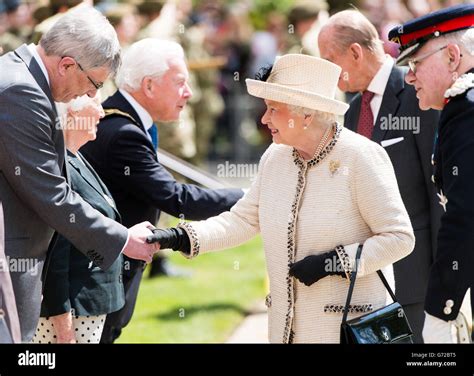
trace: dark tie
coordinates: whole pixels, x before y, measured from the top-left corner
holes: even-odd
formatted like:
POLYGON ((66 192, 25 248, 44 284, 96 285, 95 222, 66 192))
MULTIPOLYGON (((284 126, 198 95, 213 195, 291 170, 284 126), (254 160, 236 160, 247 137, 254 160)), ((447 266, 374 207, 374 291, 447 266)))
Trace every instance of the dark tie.
POLYGON ((374 125, 374 120, 373 113, 370 106, 370 102, 375 94, 369 91, 364 91, 362 95, 362 99, 358 123, 357 132, 358 133, 370 139, 371 139, 374 125))
POLYGON ((152 125, 148 130, 148 132, 150 136, 155 150, 158 148, 158 133, 156 124, 152 124, 152 125))

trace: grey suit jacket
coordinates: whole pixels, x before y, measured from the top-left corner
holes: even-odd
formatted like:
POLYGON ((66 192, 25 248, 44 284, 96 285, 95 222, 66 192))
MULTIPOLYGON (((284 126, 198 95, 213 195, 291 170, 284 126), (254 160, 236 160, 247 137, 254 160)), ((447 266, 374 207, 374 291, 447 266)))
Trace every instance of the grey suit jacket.
POLYGON ((119 255, 126 242, 128 233, 125 227, 104 216, 94 209, 70 188, 64 176, 65 147, 62 131, 57 124, 57 114, 49 86, 38 64, 26 46, 22 45, 16 50, 0 57, 0 197, 4 203, 5 219, 5 254, 17 260, 18 270, 14 272, 10 269, 19 315, 23 341, 31 341, 39 316, 41 296, 41 275, 49 244, 55 229, 102 269, 107 269, 119 255))
MULTIPOLYGON (((419 109, 415 91, 412 86, 405 84, 406 69, 394 66, 392 70, 384 93, 380 110, 376 120, 372 137, 373 142, 381 143, 385 140, 394 140, 401 137, 404 140, 384 147, 390 157, 395 171, 401 196, 411 220, 416 239, 414 251, 408 256, 394 264, 394 270, 396 286, 396 295, 401 304, 419 303, 424 301, 430 269, 433 262, 436 248, 436 238, 439 227, 442 210, 438 202, 434 185, 431 180, 432 171, 431 158, 435 132, 439 118, 439 111, 423 111, 419 109)), ((345 116, 345 126, 356 132, 361 103, 361 97, 358 93, 350 103, 350 108, 345 116)))
POLYGON ((4 232, 3 209, 0 201, 0 343, 9 343, 13 342, 17 343, 21 341, 21 336, 18 315, 13 288, 9 272, 9 266, 8 259, 6 259, 4 249, 4 232))

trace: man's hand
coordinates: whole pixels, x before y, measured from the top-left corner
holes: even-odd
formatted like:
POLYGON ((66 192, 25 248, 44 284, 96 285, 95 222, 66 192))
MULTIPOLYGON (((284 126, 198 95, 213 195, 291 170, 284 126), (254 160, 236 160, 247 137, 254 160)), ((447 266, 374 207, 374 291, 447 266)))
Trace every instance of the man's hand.
POLYGON ((153 234, 151 230, 155 228, 150 222, 146 221, 135 225, 129 229, 129 237, 128 242, 126 246, 123 251, 123 254, 131 258, 146 261, 144 262, 151 263, 154 253, 160 249, 159 243, 151 244, 146 242, 147 237, 153 234))
POLYGON ((424 343, 457 343, 457 330, 455 325, 453 321, 445 321, 440 319, 425 312, 425 320, 422 334, 424 343))

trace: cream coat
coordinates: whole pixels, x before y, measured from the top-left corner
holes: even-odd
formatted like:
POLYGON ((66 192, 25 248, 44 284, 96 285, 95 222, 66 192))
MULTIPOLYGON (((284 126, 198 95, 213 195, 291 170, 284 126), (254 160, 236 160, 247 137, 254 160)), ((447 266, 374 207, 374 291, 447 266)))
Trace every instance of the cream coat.
POLYGON ((263 239, 270 285, 270 294, 267 300, 269 319, 269 340, 273 343, 338 343, 340 325, 349 282, 339 276, 329 276, 308 287, 288 275, 289 264, 310 255, 327 252, 339 245, 345 245, 345 255, 353 261, 358 242, 364 243, 359 272, 350 310, 349 319, 379 308, 390 302, 385 289, 375 272, 381 268, 393 287, 392 263, 408 255, 414 248, 414 237, 409 218, 400 196, 390 159, 381 146, 340 126, 334 139, 323 151, 321 161, 304 162, 289 146, 272 144, 261 158, 257 178, 249 191, 230 211, 204 221, 182 224, 190 237, 193 254, 233 247, 248 240, 260 232, 263 239))

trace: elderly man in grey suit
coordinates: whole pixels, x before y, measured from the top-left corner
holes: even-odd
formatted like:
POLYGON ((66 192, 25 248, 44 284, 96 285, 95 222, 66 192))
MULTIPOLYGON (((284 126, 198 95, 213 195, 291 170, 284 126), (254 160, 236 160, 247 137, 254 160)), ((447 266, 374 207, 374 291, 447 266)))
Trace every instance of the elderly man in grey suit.
POLYGON ((382 145, 390 156, 396 175, 400 192, 412 223, 416 239, 416 245, 411 255, 394 264, 394 269, 397 298, 404 308, 415 335, 415 342, 422 342, 422 331, 424 319, 424 300, 431 266, 434 260, 435 244, 441 216, 441 210, 431 179, 431 157, 435 131, 439 116, 437 111, 419 111, 415 90, 403 81, 407 71, 395 66, 392 58, 384 54, 382 43, 374 26, 359 12, 352 9, 334 14, 320 31, 318 42, 322 57, 343 67, 338 87, 345 92, 359 92, 350 103, 350 108, 345 115, 345 127, 361 134, 382 145))
POLYGON ((38 45, 24 45, 0 58, 0 196, 4 202, 5 222, 5 254, 23 266, 15 271, 10 270, 19 315, 23 341, 31 341, 39 316, 42 285, 41 280, 48 247, 55 231, 61 234, 102 269, 107 269, 122 252, 129 257, 150 262, 156 248, 146 243, 146 236, 150 234, 151 223, 144 222, 129 229, 97 212, 68 186, 64 165, 65 151, 63 135, 58 122, 54 101, 67 102, 73 98, 86 94, 92 97, 111 73, 115 73, 120 63, 120 47, 114 29, 101 14, 91 8, 82 8, 65 15, 45 34, 38 45))
POLYGON ((9 264, 8 260, 5 256, 4 247, 4 233, 3 210, 2 204, 0 201, 0 343, 9 343, 13 342, 17 343, 21 341, 21 336, 18 316, 12 284, 9 272, 9 264))

